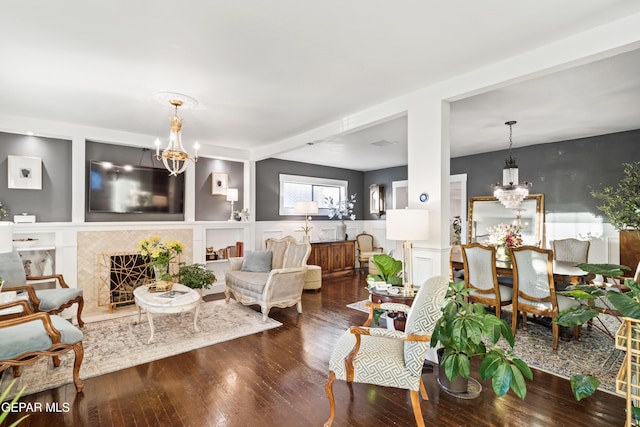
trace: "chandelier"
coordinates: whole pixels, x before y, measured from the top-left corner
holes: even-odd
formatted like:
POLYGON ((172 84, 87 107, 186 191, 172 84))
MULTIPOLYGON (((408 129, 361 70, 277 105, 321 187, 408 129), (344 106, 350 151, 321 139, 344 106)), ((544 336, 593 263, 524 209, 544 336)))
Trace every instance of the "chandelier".
POLYGON ((156 152, 155 156, 157 160, 162 160, 165 167, 170 173, 169 176, 177 176, 185 171, 189 160, 193 161, 194 163, 198 161, 198 153, 199 145, 196 141, 194 145, 195 153, 193 158, 186 152, 182 144, 181 137, 181 128, 184 118, 178 117, 178 107, 182 106, 184 101, 177 99, 169 99, 169 103, 175 107, 175 111, 173 117, 169 117, 171 128, 169 142, 166 148, 160 154, 160 147, 161 143, 159 139, 155 140, 156 152))
POLYGON ((516 124, 516 121, 508 121, 504 124, 509 126, 509 148, 508 157, 505 161, 505 166, 503 169, 503 174, 502 185, 493 183, 494 195, 506 208, 513 209, 517 209, 522 201, 529 195, 529 188, 532 184, 526 181, 521 184, 518 183, 518 167, 515 160, 512 155, 512 126, 516 124))

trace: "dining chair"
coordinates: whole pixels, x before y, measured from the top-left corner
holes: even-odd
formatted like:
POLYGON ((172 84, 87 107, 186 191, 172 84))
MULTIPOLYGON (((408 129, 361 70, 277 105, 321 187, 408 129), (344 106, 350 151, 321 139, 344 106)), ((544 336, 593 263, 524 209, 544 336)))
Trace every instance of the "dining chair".
POLYGON ((483 304, 495 307, 496 317, 501 319, 501 307, 512 303, 513 289, 507 286, 499 284, 496 272, 496 247, 484 245, 477 243, 472 244, 462 245, 462 251, 464 267, 464 275, 465 287, 470 289, 469 296, 470 302, 483 304))
MULTIPOLYGON (((553 261, 553 251, 530 246, 510 248, 514 274, 512 330, 515 337, 517 328, 518 316, 521 312, 523 326, 526 330, 527 313, 547 317, 555 320, 559 312, 580 305, 580 301, 560 295, 556 295, 552 269, 553 261)), ((558 343, 559 325, 552 321, 553 351, 557 350, 558 343)), ((574 338, 578 339, 580 329, 577 325, 574 329, 574 338)))
POLYGON ((373 235, 366 233, 361 233, 356 236, 357 250, 357 255, 359 263, 359 268, 361 273, 365 272, 364 271, 364 264, 369 265, 370 258, 377 254, 383 253, 383 247, 374 247, 374 239, 373 235))
POLYGON ((421 286, 410 308, 403 304, 391 303, 379 304, 382 309, 402 310, 408 313, 405 331, 394 331, 383 328, 371 328, 363 326, 354 326, 344 332, 337 342, 329 363, 329 372, 325 388, 330 406, 330 416, 324 425, 331 426, 335 416, 335 400, 333 392, 333 384, 337 378, 348 383, 352 392, 351 383, 356 382, 410 390, 410 397, 417 426, 424 426, 419 397, 429 400, 422 378, 422 370, 426 354, 429 348, 430 336, 440 315, 449 281, 446 277, 437 276, 429 279, 421 286))
POLYGON ((576 239, 574 238, 566 238, 568 239, 555 240, 551 241, 555 261, 560 261, 576 263, 588 263, 588 254, 590 246, 590 242, 576 239))

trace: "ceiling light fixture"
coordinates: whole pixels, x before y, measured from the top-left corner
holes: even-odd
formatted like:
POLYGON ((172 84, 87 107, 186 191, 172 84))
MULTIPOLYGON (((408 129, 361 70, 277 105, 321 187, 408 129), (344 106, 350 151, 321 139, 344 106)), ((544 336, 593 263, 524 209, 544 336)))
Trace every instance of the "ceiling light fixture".
POLYGON ((160 147, 161 143, 159 139, 155 140, 156 150, 155 158, 163 162, 166 169, 170 172, 169 176, 177 176, 185 171, 189 160, 193 161, 194 163, 198 161, 198 153, 199 145, 196 141, 194 145, 195 153, 193 157, 190 157, 183 147, 181 139, 181 128, 184 118, 178 117, 178 108, 184 104, 184 101, 179 99, 169 99, 169 103, 175 107, 175 111, 173 117, 169 117, 171 128, 169 142, 166 148, 160 154, 160 147))
POLYGON ((516 121, 508 121, 504 124, 509 126, 509 146, 508 157, 505 162, 505 166, 503 169, 503 176, 502 185, 498 184, 493 184, 494 191, 494 195, 506 208, 513 209, 517 209, 522 201, 530 194, 528 189, 532 184, 526 181, 521 184, 518 183, 518 167, 515 160, 512 155, 512 126, 516 124, 516 121))

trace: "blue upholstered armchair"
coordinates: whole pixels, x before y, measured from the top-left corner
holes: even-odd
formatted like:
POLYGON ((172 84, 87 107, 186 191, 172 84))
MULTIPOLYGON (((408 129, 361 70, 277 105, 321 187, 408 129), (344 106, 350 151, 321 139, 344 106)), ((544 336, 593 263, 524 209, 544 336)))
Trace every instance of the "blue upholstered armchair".
POLYGON ((27 292, 31 308, 36 312, 40 311, 52 314, 59 314, 65 309, 76 303, 78 304, 77 315, 77 322, 81 328, 84 324, 81 318, 81 314, 84 304, 83 293, 82 289, 72 288, 69 287, 61 274, 57 274, 46 276, 27 276, 24 269, 19 253, 15 250, 5 253, 0 253, 0 277, 5 281, 1 291, 10 291, 27 292), (55 279, 58 286, 54 289, 49 289, 37 290, 32 286, 26 283, 27 280, 41 280, 43 279, 55 279))
POLYGON ((22 316, 5 320, 0 320, 0 372, 12 366, 15 378, 21 376, 20 367, 27 364, 32 363, 44 357, 52 357, 55 368, 60 365, 60 355, 72 350, 75 354, 75 358, 73 370, 73 379, 77 392, 83 391, 83 384, 79 377, 80 366, 83 360, 84 352, 82 341, 83 333, 68 321, 56 315, 52 315, 42 312, 33 313, 26 300, 16 300, 8 303, 0 304, 0 311, 10 309, 14 307, 21 307, 22 316))

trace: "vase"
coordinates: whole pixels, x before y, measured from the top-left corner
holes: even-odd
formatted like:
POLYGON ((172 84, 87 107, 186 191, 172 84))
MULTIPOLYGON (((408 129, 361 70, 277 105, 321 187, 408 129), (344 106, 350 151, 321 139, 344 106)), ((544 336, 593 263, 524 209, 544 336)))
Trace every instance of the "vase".
POLYGON ((507 261, 507 262, 511 260, 510 257, 508 247, 505 245, 500 245, 496 247, 496 259, 500 261, 507 261))
POLYGON ((337 225, 336 238, 337 241, 341 241, 346 239, 346 225, 344 222, 344 220, 340 220, 340 223, 337 225))
POLYGON ((167 264, 158 264, 153 266, 154 275, 156 280, 157 281, 161 281, 163 276, 168 273, 168 269, 169 265, 167 264))

